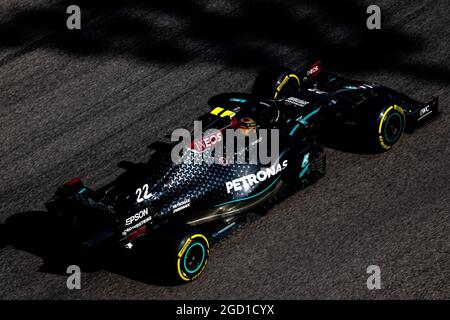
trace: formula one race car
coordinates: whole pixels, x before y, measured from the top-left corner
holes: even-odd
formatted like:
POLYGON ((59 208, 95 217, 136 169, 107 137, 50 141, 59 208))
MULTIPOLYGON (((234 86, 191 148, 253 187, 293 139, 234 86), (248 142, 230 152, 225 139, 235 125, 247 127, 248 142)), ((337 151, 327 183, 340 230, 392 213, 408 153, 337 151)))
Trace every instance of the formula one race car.
MULTIPOLYGON (((439 114, 437 97, 428 103, 421 103, 377 83, 348 80, 322 70, 320 63, 315 61, 306 68, 294 71, 284 67, 270 67, 263 70, 256 79, 251 94, 237 93, 225 93, 209 99, 211 111, 200 117, 205 131, 213 132, 189 143, 180 154, 201 154, 226 138, 224 132, 228 129, 240 130, 245 134, 263 129, 277 129, 279 153, 268 165, 258 161, 250 163, 235 163, 224 157, 213 163, 185 161, 173 161, 172 154, 174 143, 151 146, 156 150, 147 163, 119 163, 126 171, 111 183, 98 190, 89 189, 77 178, 70 180, 57 190, 53 198, 46 204, 49 214, 58 226, 61 235, 68 235, 87 248, 96 248, 104 244, 131 250, 141 240, 157 242, 163 254, 157 257, 158 261, 165 264, 165 271, 181 282, 192 281, 200 275, 206 266, 212 243, 221 239, 247 219, 249 213, 263 214, 272 206, 294 192, 311 184, 325 174, 326 158, 317 138, 325 132, 349 131, 373 152, 390 150, 399 140, 403 132, 411 132, 429 122, 439 114)), ((233 156, 247 152, 251 146, 246 143, 243 148, 233 150, 233 156)), ((259 138, 254 144, 261 144, 259 138)))

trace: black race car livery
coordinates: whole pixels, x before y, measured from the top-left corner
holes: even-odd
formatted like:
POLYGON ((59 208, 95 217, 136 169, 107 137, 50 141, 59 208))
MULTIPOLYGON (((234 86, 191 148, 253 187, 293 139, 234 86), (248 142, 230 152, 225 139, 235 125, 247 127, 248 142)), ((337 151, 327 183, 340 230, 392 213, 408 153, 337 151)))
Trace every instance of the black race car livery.
MULTIPOLYGON (((267 67, 257 76, 251 93, 226 93, 215 96, 209 100, 210 112, 199 117, 205 131, 212 129, 212 133, 192 140, 185 153, 201 154, 226 139, 226 129, 241 130, 246 133, 252 130, 278 130, 277 140, 278 152, 270 163, 253 162, 237 163, 223 156, 217 162, 173 161, 171 153, 174 143, 156 143, 151 146, 155 151, 147 163, 119 163, 126 171, 109 184, 97 190, 85 187, 79 178, 72 179, 59 188, 47 205, 48 212, 61 231, 87 248, 97 248, 100 244, 133 250, 133 245, 143 239, 158 241, 165 254, 166 271, 181 282, 191 281, 198 277, 206 266, 211 244, 222 238, 246 220, 249 214, 263 214, 278 201, 316 181, 326 173, 326 157, 319 141, 345 133, 339 139, 347 145, 358 145, 372 152, 388 151, 397 143, 404 132, 412 132, 435 118, 439 114, 437 97, 427 103, 422 103, 377 83, 349 80, 323 70, 318 61, 296 71, 283 67, 267 67)), ((233 156, 248 151, 250 144, 241 149, 233 151, 233 156)), ((257 145, 272 138, 262 137, 252 142, 257 145)))

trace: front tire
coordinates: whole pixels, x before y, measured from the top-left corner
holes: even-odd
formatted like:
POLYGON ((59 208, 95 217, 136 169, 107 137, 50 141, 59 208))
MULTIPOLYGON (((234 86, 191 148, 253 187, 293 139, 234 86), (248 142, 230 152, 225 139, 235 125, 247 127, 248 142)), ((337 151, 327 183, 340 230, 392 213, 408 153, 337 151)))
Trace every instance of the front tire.
POLYGON ((404 110, 399 106, 395 104, 383 108, 374 114, 368 116, 366 120, 362 123, 365 123, 366 130, 368 129, 367 135, 369 147, 376 152, 382 152, 390 150, 400 139, 405 129, 406 118, 404 110))

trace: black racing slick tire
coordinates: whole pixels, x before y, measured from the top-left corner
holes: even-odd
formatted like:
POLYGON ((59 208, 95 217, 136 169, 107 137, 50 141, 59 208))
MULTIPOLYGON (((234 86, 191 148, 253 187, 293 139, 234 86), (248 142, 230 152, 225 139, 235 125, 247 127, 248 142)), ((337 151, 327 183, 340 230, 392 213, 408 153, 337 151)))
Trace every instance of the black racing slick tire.
POLYGON ((294 72, 294 71, 288 68, 280 66, 272 66, 265 68, 260 72, 255 81, 252 90, 252 94, 263 99, 281 99, 295 94, 300 88, 300 81, 298 76, 294 72))
POLYGON ((391 104, 386 106, 367 116, 363 123, 365 127, 363 130, 366 130, 369 147, 375 152, 382 152, 390 150, 400 139, 405 129, 406 118, 404 110, 399 106, 395 104, 391 104))
POLYGON ((190 226, 180 223, 171 223, 161 227, 158 232, 160 236, 159 239, 163 253, 162 257, 165 261, 163 263, 166 274, 169 278, 176 283, 186 283, 195 280, 204 270, 208 261, 210 250, 210 244, 207 237, 199 230, 190 226))

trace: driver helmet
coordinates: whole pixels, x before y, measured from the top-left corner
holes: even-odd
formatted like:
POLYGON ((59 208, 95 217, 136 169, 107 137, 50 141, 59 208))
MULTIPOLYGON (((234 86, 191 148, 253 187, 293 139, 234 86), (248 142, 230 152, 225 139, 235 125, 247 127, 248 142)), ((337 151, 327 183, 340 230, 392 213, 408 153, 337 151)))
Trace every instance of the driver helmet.
POLYGON ((247 135, 250 131, 251 130, 256 130, 257 128, 256 121, 253 119, 249 117, 244 117, 239 120, 239 128, 244 135, 247 135))

